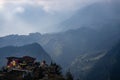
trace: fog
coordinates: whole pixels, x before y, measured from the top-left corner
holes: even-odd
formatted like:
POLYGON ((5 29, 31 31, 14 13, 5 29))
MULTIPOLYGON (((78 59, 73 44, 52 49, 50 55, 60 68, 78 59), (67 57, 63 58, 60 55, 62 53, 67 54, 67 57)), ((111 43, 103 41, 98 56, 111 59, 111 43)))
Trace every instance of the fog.
MULTIPOLYGON (((15 0, 0 0, 0 32, 0 36, 2 36, 12 34, 26 34, 35 32, 39 32, 43 34, 46 33, 50 33, 57 32, 61 31, 61 28, 64 29, 64 27, 60 26, 64 21, 71 19, 71 17, 79 11, 90 5, 94 4, 95 3, 107 2, 108 3, 113 3, 113 0, 91 0, 93 1, 89 0, 59 0, 61 1, 55 0, 50 0, 52 1, 46 0, 34 0, 36 1, 30 0, 19 0, 21 1, 15 0)), ((114 1, 115 3, 115 0, 114 1)), ((69 27, 68 28, 69 30, 69 27)))

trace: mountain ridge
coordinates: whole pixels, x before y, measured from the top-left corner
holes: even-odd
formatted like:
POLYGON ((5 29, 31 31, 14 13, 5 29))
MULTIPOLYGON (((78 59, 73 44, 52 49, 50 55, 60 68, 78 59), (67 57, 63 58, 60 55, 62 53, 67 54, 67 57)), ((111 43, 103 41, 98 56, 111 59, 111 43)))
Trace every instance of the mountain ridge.
POLYGON ((65 30, 65 31, 69 29, 76 29, 80 27, 95 27, 104 25, 114 23, 112 22, 116 22, 119 23, 120 19, 118 16, 120 16, 119 13, 120 13, 119 4, 117 1, 113 1, 113 4, 112 2, 110 3, 106 2, 96 3, 90 5, 79 10, 78 9, 78 13, 77 11, 72 17, 60 24, 61 25, 57 27, 62 27, 63 29, 61 30, 65 30))
POLYGON ((5 64, 5 60, 6 62, 5 58, 11 56, 17 57, 28 56, 35 57, 37 61, 40 61, 45 60, 49 63, 53 60, 51 58, 47 53, 39 44, 35 43, 31 44, 30 44, 22 46, 17 47, 15 46, 8 46, 1 48, 0 49, 0 54, 1 52, 0 56, 1 60, 0 59, 1 65, 0 66, 6 65, 5 64))

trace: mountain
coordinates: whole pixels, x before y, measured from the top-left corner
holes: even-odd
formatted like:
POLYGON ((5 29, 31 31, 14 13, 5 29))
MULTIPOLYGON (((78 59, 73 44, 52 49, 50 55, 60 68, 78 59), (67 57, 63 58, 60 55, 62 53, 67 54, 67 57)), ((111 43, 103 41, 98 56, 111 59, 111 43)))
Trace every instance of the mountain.
POLYGON ((120 32, 119 13, 120 11, 118 7, 119 7, 119 3, 115 2, 116 3, 96 3, 84 8, 74 15, 69 19, 60 25, 64 27, 70 27, 68 28, 72 30, 68 30, 64 32, 55 33, 51 34, 45 34, 41 35, 40 33, 32 33, 28 35, 11 35, 3 37, 0 38, 0 47, 11 46, 9 45, 18 46, 22 46, 28 44, 30 44, 36 42, 40 44, 52 58, 63 66, 66 67, 67 67, 72 64, 70 63, 73 61, 80 55, 82 55, 86 53, 88 54, 91 53, 107 51, 108 50, 118 42, 119 39, 120 41, 120 32), (83 27, 80 25, 83 24, 83 27), (73 28, 74 26, 74 30, 73 28), (85 26, 87 27, 84 27, 85 26))
POLYGON ((0 49, 0 61, 1 65, 0 66, 2 66, 6 64, 6 57, 11 57, 9 56, 17 57, 30 56, 36 58, 37 61, 46 60, 49 64, 51 62, 51 58, 46 52, 39 44, 35 43, 27 45, 16 47, 18 46, 9 46, 1 48, 0 49))
POLYGON ((120 68, 119 70, 120 64, 120 57, 119 59, 120 55, 120 43, 119 43, 109 51, 104 57, 99 60, 91 70, 86 77, 86 79, 84 80, 120 80, 120 68))
POLYGON ((81 54, 88 53, 88 54, 93 52, 100 51, 109 50, 112 46, 116 44, 120 38, 119 36, 120 32, 120 28, 118 24, 117 26, 105 27, 102 28, 97 30, 92 28, 81 28, 74 30, 70 30, 63 33, 56 34, 52 35, 43 35, 44 40, 43 43, 46 39, 47 40, 46 44, 44 44, 45 49, 51 54, 52 54, 59 62, 63 62, 61 60, 61 57, 65 59, 65 61, 63 61, 64 64, 68 65, 71 61, 72 61, 78 56, 81 54))
POLYGON ((77 57, 82 54, 82 55, 86 53, 88 54, 90 53, 101 52, 109 50, 112 46, 116 44, 120 38, 119 33, 120 35, 120 29, 119 25, 114 26, 102 27, 101 29, 97 29, 85 27, 73 30, 67 30, 69 31, 53 34, 46 34, 42 35, 39 33, 32 33, 28 35, 11 35, 3 37, 0 38, 0 47, 11 46, 11 45, 16 46, 22 46, 28 44, 34 43, 35 42, 39 43, 54 60, 60 64, 65 67, 66 65, 67 67, 72 64, 70 63, 76 59, 76 57, 77 57), (65 58, 64 59, 64 60, 61 59, 65 58))
POLYGON ((41 37, 41 34, 39 33, 31 33, 27 36, 28 35, 20 35, 22 36, 16 35, 10 35, 3 37, 0 38, 0 47, 11 46, 11 45, 16 46, 22 46, 27 44, 31 44, 36 42, 37 43, 41 37))
POLYGON ((61 27, 61 29, 65 31, 69 29, 76 29, 82 27, 97 27, 97 28, 102 26, 106 26, 113 25, 117 23, 118 24, 120 20, 119 15, 120 17, 120 10, 119 6, 120 8, 120 2, 118 1, 112 0, 109 2, 105 2, 105 1, 92 4, 79 10, 69 19, 61 23, 60 26, 57 27, 61 27))
POLYGON ((61 64, 66 66, 71 64, 71 63, 75 58, 81 54, 94 52, 98 51, 102 51, 107 50, 113 46, 113 45, 117 43, 120 38, 119 33, 120 35, 120 29, 119 25, 114 26, 104 27, 100 29, 89 28, 85 27, 73 30, 67 30, 69 31, 53 34, 46 34, 42 35, 38 33, 34 33, 27 35, 11 35, 3 37, 0 38, 0 47, 11 46, 11 45, 16 46, 22 46, 28 44, 30 44, 36 42, 40 44, 45 49, 48 54, 52 56, 53 59, 61 64), (61 60, 61 58, 63 58, 66 60, 61 60))
POLYGON ((77 57, 73 62, 72 60, 72 63, 69 68, 74 76, 75 80, 77 80, 79 77, 80 80, 84 80, 84 79, 86 76, 98 61, 102 58, 107 54, 107 51, 102 51, 104 52, 100 52, 88 53, 82 54, 77 57))

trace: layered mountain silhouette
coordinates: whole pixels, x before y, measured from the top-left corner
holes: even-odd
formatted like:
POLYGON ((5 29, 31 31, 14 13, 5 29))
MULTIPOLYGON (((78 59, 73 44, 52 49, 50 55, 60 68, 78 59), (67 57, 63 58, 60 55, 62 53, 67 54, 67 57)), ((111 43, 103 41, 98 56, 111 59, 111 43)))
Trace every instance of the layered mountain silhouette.
POLYGON ((3 37, 0 38, 0 47, 13 46, 11 45, 16 46, 22 46, 27 44, 31 44, 36 42, 37 43, 41 37, 41 34, 39 33, 33 33, 29 34, 29 36, 25 35, 20 35, 22 36, 16 35, 10 35, 3 37))
POLYGON ((66 66, 70 65, 72 61, 74 61, 80 54, 84 54, 86 53, 88 54, 93 52, 94 53, 99 51, 104 52, 102 51, 108 50, 114 45, 117 43, 120 38, 119 33, 120 35, 120 28, 118 24, 117 26, 105 27, 102 28, 97 30, 92 28, 81 28, 74 30, 70 30, 68 31, 55 34, 45 34, 43 35, 36 33, 28 35, 12 35, 0 38, 0 47, 10 46, 11 45, 16 46, 20 46, 33 43, 34 42, 36 42, 42 45, 42 46, 46 51, 49 55, 51 55, 54 60, 63 65, 66 66), (62 58, 66 59, 63 62, 62 58))
POLYGON ((112 0, 109 2, 105 2, 105 1, 98 3, 100 2, 96 3, 95 3, 83 8, 83 9, 78 10, 78 12, 76 13, 69 19, 60 24, 59 28, 60 26, 62 30, 75 29, 79 28, 80 27, 95 27, 108 26, 112 25, 119 24, 120 18, 117 16, 120 16, 120 11, 119 6, 120 8, 120 2, 118 1, 112 0))
MULTIPOLYGON (((91 80, 98 79, 94 77, 98 75, 94 72, 95 71, 99 72, 99 69, 98 71, 95 69, 98 69, 97 65, 100 64, 101 66, 103 61, 105 60, 101 61, 102 58, 108 58, 104 56, 107 56, 109 52, 107 54, 106 52, 110 50, 115 44, 117 44, 120 39, 120 22, 119 24, 120 18, 119 19, 120 13, 119 3, 116 2, 112 3, 97 3, 84 8, 83 9, 79 11, 69 19, 66 21, 60 24, 61 28, 62 26, 64 30, 65 28, 65 32, 61 32, 52 34, 46 34, 42 35, 39 33, 32 33, 28 35, 11 35, 3 37, 0 38, 0 46, 2 49, 0 50, 9 51, 5 49, 7 48, 3 48, 1 47, 10 46, 21 46, 30 44, 36 42, 40 44, 46 51, 48 54, 52 56, 52 58, 66 68, 70 66, 71 65, 73 69, 71 69, 75 71, 72 71, 78 74, 79 77, 79 73, 75 72, 78 70, 74 70, 75 69, 79 69, 80 67, 80 72, 82 72, 82 77, 86 76, 88 72, 86 72, 85 71, 85 75, 83 71, 88 70, 88 69, 94 71, 90 73, 94 75, 88 75, 88 80, 90 79, 91 80), (96 68, 94 68, 94 65, 96 65, 96 68), (93 77, 93 78, 90 77, 94 76, 93 77), (68 29, 69 26, 69 31, 68 29)), ((117 67, 112 67, 114 68, 110 68, 114 73, 115 68, 117 67)), ((102 77, 99 79, 103 80, 107 78, 103 76, 103 79, 102 77)), ((115 52, 113 50, 113 52, 111 54, 115 52)), ((2 52, 1 57, 3 54, 2 52)), ((107 64, 107 62, 104 63, 107 64)), ((17 49, 16 47, 15 50, 17 49)), ((118 57, 113 57, 116 58, 118 57)), ((115 65, 117 64, 112 64, 115 65)))
POLYGON ((0 66, 6 65, 6 59, 7 61, 6 57, 11 57, 9 56, 13 57, 17 57, 30 56, 36 58, 38 62, 39 61, 46 60, 46 62, 50 63, 51 62, 51 58, 46 52, 39 44, 35 43, 31 44, 18 47, 16 46, 11 46, 0 48, 0 61, 1 65, 0 66))

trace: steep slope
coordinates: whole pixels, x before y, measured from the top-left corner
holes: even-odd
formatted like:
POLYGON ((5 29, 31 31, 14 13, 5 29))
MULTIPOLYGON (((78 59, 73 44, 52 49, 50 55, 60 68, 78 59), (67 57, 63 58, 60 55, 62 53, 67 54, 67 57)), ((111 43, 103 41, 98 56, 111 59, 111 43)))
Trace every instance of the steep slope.
POLYGON ((120 64, 120 57, 119 59, 120 55, 120 43, 119 43, 114 47, 101 59, 97 62, 97 63, 92 69, 86 77, 86 79, 84 80, 120 80, 120 68, 119 70, 120 64))
POLYGON ((71 71, 74 76, 75 80, 79 78, 80 80, 84 80, 84 79, 89 71, 90 71, 99 60, 105 56, 107 52, 105 51, 101 52, 87 53, 83 54, 78 57, 73 61, 72 62, 71 66, 69 67, 71 71))
POLYGON ((47 34, 41 35, 37 33, 32 34, 28 35, 12 35, 0 38, 0 47, 12 45, 17 46, 21 46, 27 44, 33 43, 36 42, 42 45, 42 46, 46 51, 50 55, 51 55, 54 60, 61 64, 65 66, 69 66, 74 59, 81 54, 86 53, 90 53, 98 51, 102 51, 110 49, 113 45, 117 43, 120 38, 119 33, 120 35, 120 29, 119 25, 115 25, 117 26, 111 26, 105 27, 107 26, 100 28, 102 29, 97 29, 97 30, 93 28, 89 28, 85 27, 73 30, 71 30, 64 32, 53 34, 47 34), (64 58, 66 60, 61 60, 64 58))
POLYGON ((49 40, 45 47, 46 50, 48 50, 48 52, 53 53, 53 54, 53 56, 55 56, 54 54, 57 54, 59 55, 57 56, 56 57, 59 62, 62 62, 61 57, 65 59, 66 60, 62 63, 67 65, 72 61, 78 56, 81 54, 88 53, 88 54, 96 51, 100 51, 109 50, 113 45, 117 43, 120 38, 119 36, 120 32, 120 30, 119 26, 115 26, 113 27, 109 27, 109 30, 108 27, 105 27, 101 29, 97 30, 96 30, 89 28, 82 28, 75 30, 71 30, 61 34, 54 36, 55 37, 51 36, 52 37, 54 37, 50 40, 49 40))
POLYGON ((14 56, 15 57, 29 56, 33 57, 37 59, 37 61, 45 60, 49 63, 51 60, 51 58, 46 52, 39 44, 35 43, 31 44, 18 47, 16 46, 11 46, 0 48, 0 61, 1 65, 0 66, 3 66, 3 63, 5 66, 6 61, 6 57, 14 56))
POLYGON ((96 3, 86 7, 79 11, 69 19, 66 21, 62 23, 61 23, 59 27, 60 27, 63 29, 69 31, 66 31, 62 33, 50 35, 44 35, 43 38, 44 40, 47 39, 46 43, 44 45, 45 49, 49 52, 60 62, 67 65, 77 57, 75 56, 77 56, 83 53, 87 53, 97 51, 101 51, 110 49, 113 45, 117 43, 120 38, 119 36, 120 32, 120 17, 119 19, 120 14, 120 10, 119 5, 120 3, 117 3, 117 1, 113 1, 109 3, 96 3), (66 59, 66 61, 61 62, 61 57, 66 59), (70 30, 67 29, 72 29, 70 30), (58 57, 55 57, 56 56, 58 57))
POLYGON ((106 2, 104 1, 100 3, 95 3, 86 7, 84 7, 81 11, 81 9, 76 13, 69 19, 60 24, 59 28, 60 26, 62 30, 74 29, 82 27, 97 27, 104 26, 110 24, 108 25, 112 24, 110 25, 117 23, 119 23, 120 19, 118 16, 120 16, 120 10, 119 6, 120 8, 120 3, 119 1, 111 0, 110 2, 106 2))
POLYGON ((85 8, 82 9, 84 10, 81 10, 66 22, 62 23, 62 25, 60 26, 66 27, 64 28, 69 27, 70 30, 63 32, 52 34, 46 34, 42 35, 38 33, 34 33, 26 36, 27 35, 20 35, 22 36, 16 35, 12 35, 0 38, 0 47, 4 47, 9 45, 20 46, 36 42, 42 45, 42 46, 46 51, 48 53, 52 56, 52 58, 61 64, 65 66, 69 66, 74 59, 81 54, 88 53, 88 54, 93 52, 100 51, 109 50, 113 45, 117 43, 120 38, 120 25, 119 21, 120 21, 119 17, 120 9, 117 7, 119 7, 119 3, 115 3, 117 2, 113 3, 97 3, 89 6, 85 8), (81 27, 81 25, 85 25, 87 27, 81 27), (61 60, 64 58, 66 60, 61 60), (74 27, 75 29, 72 28, 74 27))

